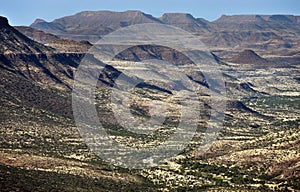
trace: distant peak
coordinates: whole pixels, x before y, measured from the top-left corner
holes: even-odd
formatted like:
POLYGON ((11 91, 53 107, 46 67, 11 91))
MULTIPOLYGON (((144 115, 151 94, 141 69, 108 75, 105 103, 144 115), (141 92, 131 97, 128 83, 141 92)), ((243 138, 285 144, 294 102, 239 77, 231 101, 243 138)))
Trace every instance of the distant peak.
POLYGON ((32 24, 32 25, 40 23, 42 23, 47 22, 45 20, 41 19, 40 19, 39 18, 35 20, 32 24))
POLYGON ((0 24, 3 25, 9 25, 8 20, 6 17, 0 16, 0 24))

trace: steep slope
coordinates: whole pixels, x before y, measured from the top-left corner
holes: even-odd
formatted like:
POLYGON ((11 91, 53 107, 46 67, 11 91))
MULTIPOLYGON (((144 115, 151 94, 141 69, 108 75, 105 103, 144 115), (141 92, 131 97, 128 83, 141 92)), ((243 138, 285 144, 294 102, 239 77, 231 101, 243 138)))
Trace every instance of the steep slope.
POLYGON ((19 53, 34 54, 41 53, 45 53, 53 51, 54 50, 50 48, 42 45, 42 44, 37 43, 27 37, 9 25, 7 18, 3 17, 0 16, 0 53, 4 53, 7 54, 12 53, 14 54, 19 53))

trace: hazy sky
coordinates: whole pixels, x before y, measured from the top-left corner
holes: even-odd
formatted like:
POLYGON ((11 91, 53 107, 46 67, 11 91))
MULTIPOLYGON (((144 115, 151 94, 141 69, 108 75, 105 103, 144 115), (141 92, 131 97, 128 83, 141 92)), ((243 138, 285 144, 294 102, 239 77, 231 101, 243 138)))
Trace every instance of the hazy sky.
POLYGON ((140 10, 154 16, 159 17, 166 12, 186 12, 190 13, 196 17, 201 17, 210 20, 215 20, 223 14, 231 15, 234 14, 289 14, 300 15, 300 0, 204 0, 206 1, 200 0, 5 0, 5 2, 1 1, 0 14, 8 17, 11 25, 29 25, 37 18, 41 18, 47 21, 51 21, 56 18, 74 14, 81 11, 92 10, 110 10, 115 11, 136 10, 140 10))

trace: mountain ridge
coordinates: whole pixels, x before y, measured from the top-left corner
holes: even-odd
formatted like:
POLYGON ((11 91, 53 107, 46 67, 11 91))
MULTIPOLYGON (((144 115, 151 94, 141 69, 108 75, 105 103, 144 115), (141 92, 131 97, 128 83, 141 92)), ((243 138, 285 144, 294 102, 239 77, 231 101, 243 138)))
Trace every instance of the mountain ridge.
POLYGON ((14 54, 19 53, 27 53, 31 54, 38 53, 45 53, 53 51, 53 49, 45 46, 43 44, 37 43, 32 40, 11 26, 9 24, 8 19, 4 17, 0 17, 0 41, 1 39, 0 48, 0 52, 3 53, 7 54, 12 53, 14 54))
POLYGON ((213 21, 208 21, 202 18, 197 18, 188 13, 166 13, 158 18, 140 11, 127 11, 123 12, 103 11, 85 11, 72 15, 59 18, 49 22, 39 19, 29 26, 56 35, 61 38, 76 40, 85 40, 94 43, 101 39, 106 34, 126 26, 143 23, 156 23, 172 25, 183 29, 197 36, 209 47, 213 49, 228 49, 232 51, 239 51, 245 49, 254 49, 256 52, 270 55, 276 50, 283 55, 287 54, 286 49, 291 51, 300 49, 300 16, 288 15, 260 15, 256 14, 250 15, 223 15, 219 18, 213 21))

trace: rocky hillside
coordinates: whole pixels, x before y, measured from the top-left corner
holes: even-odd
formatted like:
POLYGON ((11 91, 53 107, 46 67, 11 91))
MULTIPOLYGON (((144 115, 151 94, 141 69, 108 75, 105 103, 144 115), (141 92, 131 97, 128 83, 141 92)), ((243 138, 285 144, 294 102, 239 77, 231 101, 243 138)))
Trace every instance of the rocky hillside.
POLYGON ((53 48, 44 45, 34 41, 30 39, 8 24, 7 19, 2 17, 1 19, 0 34, 1 41, 0 44, 0 68, 5 71, 20 75, 25 78, 33 81, 51 85, 56 86, 61 88, 65 88, 70 89, 72 83, 71 81, 73 77, 74 71, 83 55, 84 54, 72 53, 69 54, 65 53, 59 53, 53 48))
POLYGON ((28 37, 21 33, 17 30, 9 25, 7 18, 3 17, 0 17, 0 52, 6 54, 18 54, 16 53, 32 54, 45 53, 53 51, 54 50, 50 48, 43 45, 39 43, 37 43, 30 39, 28 37))

